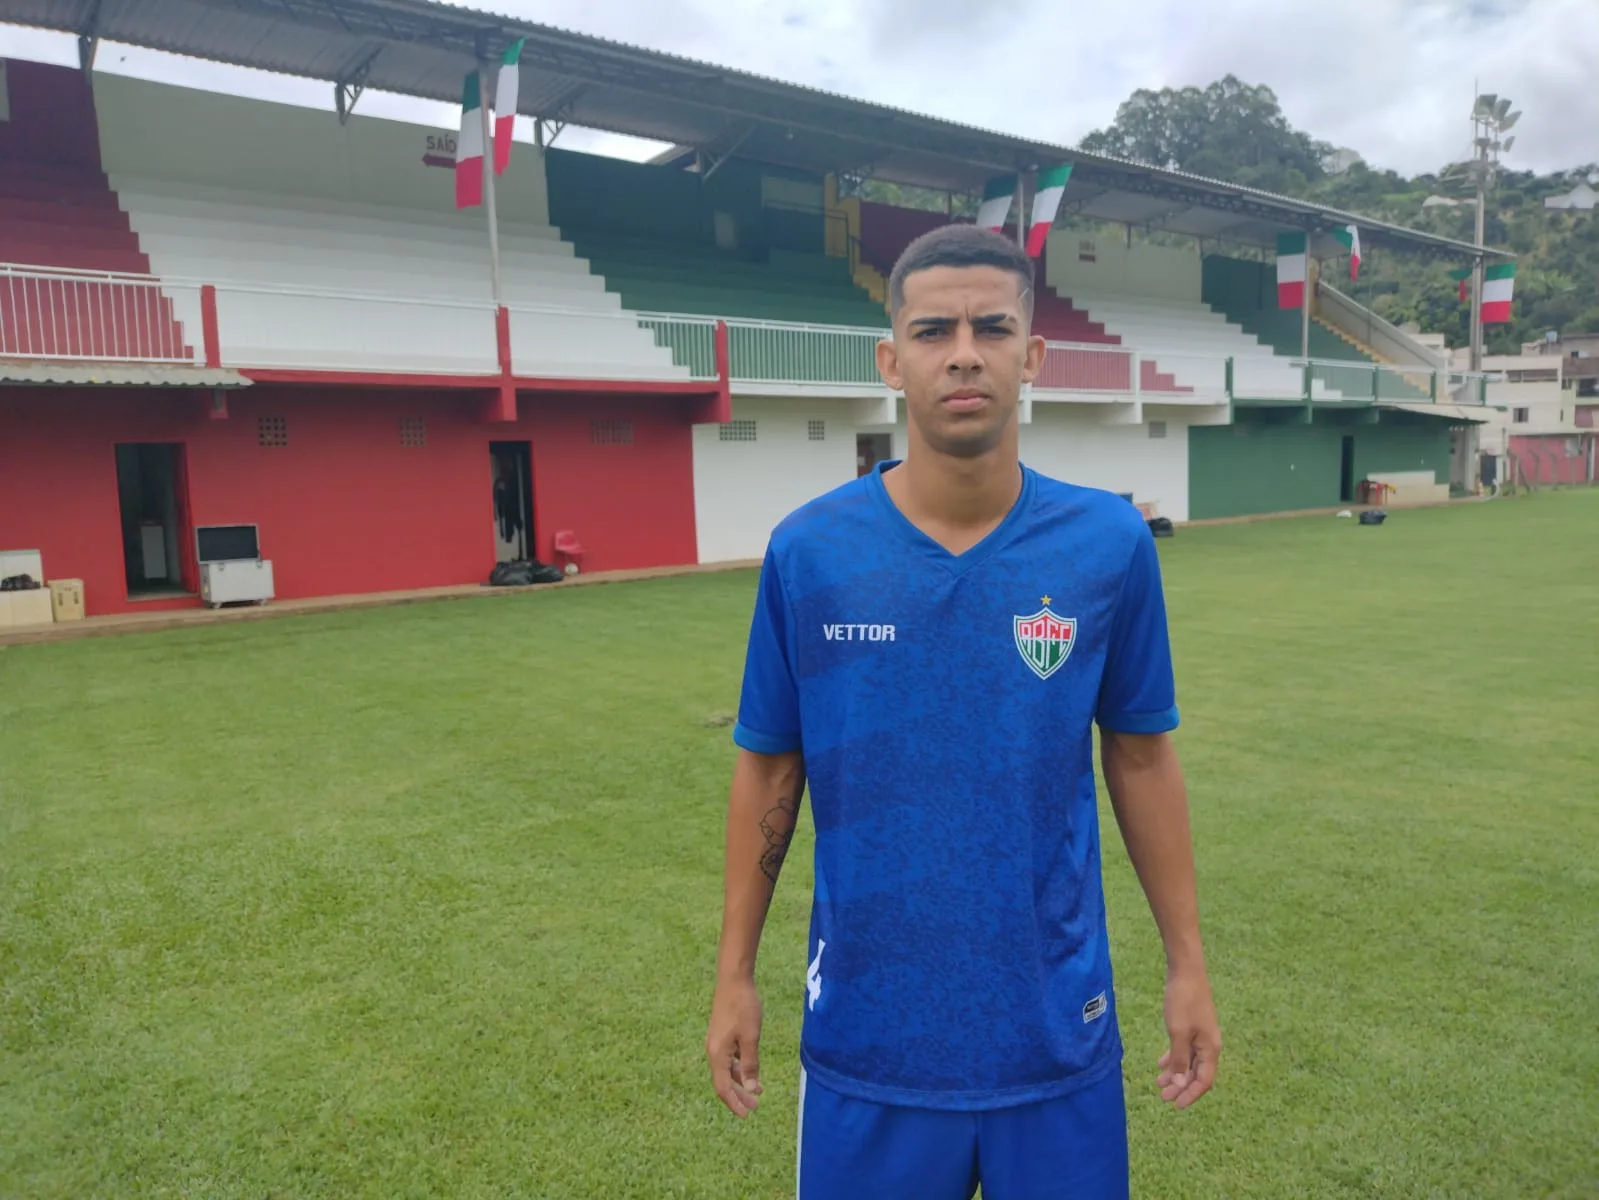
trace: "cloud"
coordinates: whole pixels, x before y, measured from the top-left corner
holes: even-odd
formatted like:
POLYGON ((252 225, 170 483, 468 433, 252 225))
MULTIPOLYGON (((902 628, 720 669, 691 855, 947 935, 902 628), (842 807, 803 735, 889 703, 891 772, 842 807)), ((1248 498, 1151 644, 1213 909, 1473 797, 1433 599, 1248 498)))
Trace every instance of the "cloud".
MULTIPOLYGON (((1113 119, 1118 104, 1136 88, 1205 84, 1228 73, 1275 90, 1290 121, 1319 138, 1359 151, 1371 164, 1411 174, 1434 169, 1467 153, 1472 86, 1510 96, 1524 113, 1507 167, 1545 171, 1599 161, 1599 92, 1592 75, 1599 58, 1599 3, 1594 0, 1183 0, 1120 0, 1107 4, 1053 4, 1038 0, 997 7, 957 0, 717 0, 471 0, 473 6, 959 121, 1070 145, 1113 119)), ((328 84, 292 82, 130 48, 106 48, 101 68, 328 107, 328 84)), ((0 27, 0 53, 75 62, 72 40, 0 27)), ((447 126, 455 121, 451 107, 367 94, 361 110, 447 126)), ((639 158, 656 148, 631 138, 573 130, 562 144, 639 158)))

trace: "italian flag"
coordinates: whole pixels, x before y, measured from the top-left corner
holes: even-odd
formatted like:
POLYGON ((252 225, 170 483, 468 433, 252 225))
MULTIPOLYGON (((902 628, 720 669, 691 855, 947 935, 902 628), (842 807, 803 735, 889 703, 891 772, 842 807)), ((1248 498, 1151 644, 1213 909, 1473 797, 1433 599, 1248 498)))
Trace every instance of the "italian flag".
POLYGON ((1515 270, 1515 263, 1497 263, 1486 267, 1481 304, 1481 320, 1484 324, 1509 322, 1511 318, 1512 295, 1515 270))
POLYGON ((1277 280, 1279 309, 1299 309, 1304 305, 1307 270, 1307 235, 1303 232, 1287 232, 1277 234, 1277 280))
POLYGON ((997 231, 1002 230, 1010 212, 1016 189, 1016 179, 1010 176, 1001 176, 990 179, 985 187, 976 222, 979 227, 997 231))
POLYGON ((456 205, 458 209, 480 205, 483 201, 483 165, 484 151, 479 80, 477 71, 466 74, 463 92, 461 124, 457 142, 455 171, 456 205))
POLYGON ((497 78, 494 110, 496 117, 493 136, 494 168, 496 174, 503 174, 508 165, 511 152, 514 121, 517 112, 519 81, 519 59, 525 39, 518 39, 503 54, 497 78))
POLYGON ((1058 211, 1064 191, 1072 169, 1068 163, 1040 173, 1037 182, 1037 190, 1033 199, 1031 221, 1026 244, 1026 252, 1031 257, 1037 258, 1042 252, 1058 211))
POLYGON ((1360 242, 1357 228, 1354 224, 1332 230, 1333 235, 1348 251, 1350 255, 1350 275, 1351 281, 1357 279, 1361 260, 1360 242))
POLYGON ((1468 284, 1473 272, 1472 268, 1468 267, 1451 270, 1448 277, 1458 282, 1458 298, 1463 304, 1468 298, 1468 284))

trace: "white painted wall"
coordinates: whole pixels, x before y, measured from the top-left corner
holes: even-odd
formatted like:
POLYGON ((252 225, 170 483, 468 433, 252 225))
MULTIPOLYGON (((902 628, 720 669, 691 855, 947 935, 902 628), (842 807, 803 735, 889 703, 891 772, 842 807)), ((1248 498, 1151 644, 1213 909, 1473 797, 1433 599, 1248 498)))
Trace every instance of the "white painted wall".
POLYGON ((790 512, 812 499, 856 477, 855 453, 857 426, 852 422, 849 402, 734 397, 733 419, 756 421, 756 441, 721 441, 720 425, 698 425, 693 429, 694 479, 699 562, 714 562, 762 558, 772 529, 790 512), (825 421, 825 440, 809 441, 808 421, 815 419, 825 421))
MULTIPOLYGON (((891 432, 894 458, 906 454, 906 430, 902 419, 896 427, 854 425, 848 403, 814 400, 734 399, 733 418, 756 421, 756 442, 721 441, 720 426, 701 425, 694 428, 694 463, 699 562, 760 559, 775 525, 798 506, 856 477, 855 440, 857 433, 891 432), (826 421, 826 440, 809 442, 807 424, 812 418, 826 421)), ((1119 493, 1132 492, 1136 503, 1153 502, 1159 514, 1180 522, 1188 519, 1188 425, 1168 418, 1165 438, 1151 439, 1148 426, 1105 426, 1102 412, 1064 404, 1035 404, 1033 422, 1020 429, 1020 451, 1023 462, 1044 474, 1069 482, 1119 493)))
POLYGON ((1052 231, 1047 242, 1046 283, 1059 293, 1070 298, 1075 290, 1199 303, 1201 299, 1201 259, 1197 250, 1153 245, 1136 241, 1130 248, 1121 237, 1096 237, 1068 230, 1052 231))
MULTIPOLYGON (((436 214, 440 220, 482 230, 482 209, 455 210, 453 170, 423 165, 428 138, 449 133, 437 128, 353 114, 344 125, 332 113, 96 72, 92 77, 105 173, 417 209, 436 214)), ((533 146, 517 144, 506 173, 495 180, 499 218, 513 222, 548 224, 548 201, 543 168, 533 146)))
POLYGON ((1020 430, 1020 454, 1023 462, 1042 473, 1073 484, 1100 488, 1117 493, 1133 492, 1134 503, 1154 502, 1158 514, 1179 522, 1188 520, 1188 425, 1167 419, 1165 438, 1151 439, 1149 423, 1121 426, 1101 424, 1100 414, 1073 406, 1034 403, 1033 422, 1020 430))

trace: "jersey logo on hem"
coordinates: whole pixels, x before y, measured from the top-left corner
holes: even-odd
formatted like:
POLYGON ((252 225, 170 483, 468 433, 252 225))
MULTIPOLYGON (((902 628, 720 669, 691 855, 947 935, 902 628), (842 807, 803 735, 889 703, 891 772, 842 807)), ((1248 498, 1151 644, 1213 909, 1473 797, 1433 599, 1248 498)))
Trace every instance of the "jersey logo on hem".
POLYGON ((1041 679, 1047 679, 1066 662, 1075 643, 1077 623, 1076 618, 1061 618, 1049 608, 1051 598, 1044 595, 1042 608, 1030 616, 1014 616, 1014 635, 1017 648, 1024 662, 1041 679))
POLYGON ((808 966, 806 982, 809 1002, 808 1007, 813 1010, 821 994, 822 982, 820 972, 820 961, 826 945, 825 941, 819 940, 816 957, 810 962, 808 966))
POLYGON ((1083 1023, 1088 1023, 1102 1016, 1108 1008, 1107 994, 1102 992, 1085 1003, 1082 1012, 1083 1023))

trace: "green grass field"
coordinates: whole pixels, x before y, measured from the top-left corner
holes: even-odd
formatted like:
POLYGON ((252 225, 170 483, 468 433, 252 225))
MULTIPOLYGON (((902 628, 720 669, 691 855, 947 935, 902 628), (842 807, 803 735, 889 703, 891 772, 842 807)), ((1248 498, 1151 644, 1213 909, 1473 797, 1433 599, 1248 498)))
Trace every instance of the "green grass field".
MULTIPOLYGON (((701 1054, 720 904, 721 827, 752 574, 743 572, 0 650, 0 1197, 777 1197, 790 1195, 809 868, 808 817, 783 879, 763 950, 766 1107, 743 1125, 716 1104, 701 1054)), ((1326 517, 1188 530, 1163 543, 1210 960, 1227 1044, 1217 1090, 1187 1114, 1162 1108, 1152 1083, 1161 1046, 1159 942, 1106 810, 1107 876, 1125 1038, 1135 1193, 1144 1197, 1594 1197, 1599 1179, 1599 491, 1394 515, 1381 529, 1326 517)))

